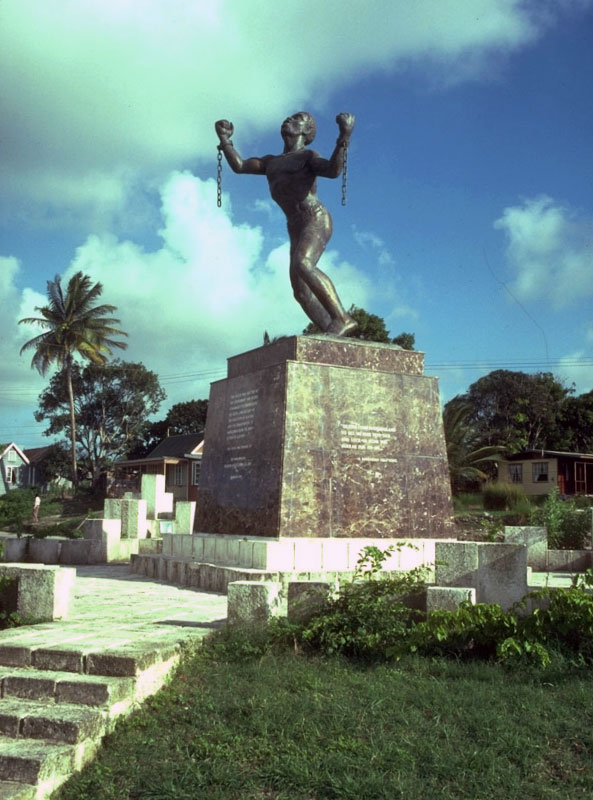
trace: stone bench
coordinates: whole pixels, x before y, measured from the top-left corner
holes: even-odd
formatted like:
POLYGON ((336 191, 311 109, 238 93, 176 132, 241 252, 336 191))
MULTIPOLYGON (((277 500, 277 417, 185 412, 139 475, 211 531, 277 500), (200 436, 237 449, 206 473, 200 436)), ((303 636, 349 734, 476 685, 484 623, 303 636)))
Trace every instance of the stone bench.
POLYGON ((43 622, 65 619, 68 615, 73 594, 76 572, 75 568, 66 568, 49 565, 13 563, 1 563, 0 568, 0 577, 16 580, 16 598, 10 596, 14 606, 6 609, 8 611, 15 611, 23 618, 43 622))

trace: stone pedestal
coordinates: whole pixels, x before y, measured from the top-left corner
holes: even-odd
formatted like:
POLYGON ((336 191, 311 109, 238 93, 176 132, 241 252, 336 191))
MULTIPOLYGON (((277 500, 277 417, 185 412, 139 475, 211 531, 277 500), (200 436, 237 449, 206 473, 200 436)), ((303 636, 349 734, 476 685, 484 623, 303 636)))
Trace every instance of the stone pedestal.
POLYGON ((376 343, 326 336, 294 336, 229 359, 227 379, 212 383, 202 465, 196 527, 201 532, 272 537, 302 537, 443 538, 449 536, 452 512, 448 471, 437 380, 423 375, 423 354, 376 343))

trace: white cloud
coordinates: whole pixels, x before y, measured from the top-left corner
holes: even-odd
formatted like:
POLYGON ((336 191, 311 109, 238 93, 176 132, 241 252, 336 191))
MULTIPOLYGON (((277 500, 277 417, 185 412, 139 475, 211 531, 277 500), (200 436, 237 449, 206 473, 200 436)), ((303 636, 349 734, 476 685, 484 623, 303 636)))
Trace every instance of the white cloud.
POLYGON ((21 271, 19 262, 14 257, 0 257, 0 441, 18 440, 27 444, 26 437, 42 427, 34 423, 33 412, 37 398, 46 383, 38 374, 30 368, 31 354, 19 355, 20 347, 37 333, 27 326, 18 326, 18 320, 26 316, 35 315, 34 307, 43 303, 43 298, 37 293, 29 290, 22 292, 16 285, 21 271), (21 415, 21 409, 28 409, 27 413, 21 415))
POLYGON ((31 201, 48 204, 55 214, 74 209, 96 221, 118 212, 131 182, 164 175, 169 169, 214 156, 214 120, 231 114, 243 141, 256 132, 279 124, 286 112, 307 104, 319 109, 330 90, 373 70, 419 69, 448 83, 490 75, 493 62, 534 41, 555 20, 561 7, 573 9, 590 4, 590 0, 559 4, 550 0, 417 0, 411 4, 388 1, 357 2, 301 0, 269 7, 255 0, 2 0, 3 43, 0 52, 0 73, 11 78, 3 81, 3 109, 0 132, 6 169, 3 195, 22 213, 31 213, 31 201))
POLYGON ((557 309, 573 305, 593 295, 593 249, 591 245, 593 229, 593 221, 555 202, 552 198, 544 195, 524 200, 521 205, 505 208, 501 217, 494 223, 494 227, 506 233, 508 260, 517 274, 512 289, 522 299, 532 300, 545 299, 557 309))
POLYGON ((363 231, 357 228, 357 226, 353 225, 353 238, 358 243, 361 248, 374 250, 377 254, 377 261, 379 265, 383 267, 395 265, 395 261, 390 253, 385 246, 385 242, 372 231, 363 231))

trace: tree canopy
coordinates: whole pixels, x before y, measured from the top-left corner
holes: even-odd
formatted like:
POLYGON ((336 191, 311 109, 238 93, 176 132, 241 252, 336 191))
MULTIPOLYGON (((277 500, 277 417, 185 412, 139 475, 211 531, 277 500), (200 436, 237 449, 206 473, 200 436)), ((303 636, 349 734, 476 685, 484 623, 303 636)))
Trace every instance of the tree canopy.
POLYGON ((480 447, 502 445, 512 452, 536 449, 555 449, 564 435, 562 413, 573 390, 554 377, 552 373, 540 372, 533 374, 504 370, 496 370, 481 378, 470 386, 467 392, 451 400, 446 406, 462 403, 469 407, 467 421, 475 430, 478 436, 478 443, 480 447))
POLYGON ((208 401, 204 399, 195 399, 173 405, 164 419, 146 424, 133 448, 129 454, 129 458, 143 458, 163 439, 168 435, 177 435, 203 432, 205 427, 208 407, 208 401))
POLYGON ((593 453, 593 391, 574 397, 567 397, 560 410, 559 429, 554 445, 554 449, 588 453, 593 453))
MULTIPOLYGON (((72 382, 74 398, 75 422, 79 431, 78 446, 81 461, 90 471, 95 483, 102 471, 119 458, 126 456, 131 446, 138 438, 150 415, 156 413, 165 395, 155 373, 148 370, 140 363, 116 361, 110 364, 100 365, 91 364, 82 369, 76 362, 72 368, 72 382)), ((39 397, 39 409, 35 415, 38 421, 46 421, 50 424, 44 434, 53 435, 70 431, 69 399, 66 375, 59 371, 52 378, 48 387, 39 397)))

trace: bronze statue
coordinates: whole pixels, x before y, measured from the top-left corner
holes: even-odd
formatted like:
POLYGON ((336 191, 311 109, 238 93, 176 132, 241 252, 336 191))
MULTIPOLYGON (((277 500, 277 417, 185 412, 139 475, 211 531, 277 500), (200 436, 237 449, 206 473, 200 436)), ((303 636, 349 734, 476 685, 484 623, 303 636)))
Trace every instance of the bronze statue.
POLYGON ((345 310, 330 278, 316 266, 332 234, 332 222, 330 214, 317 197, 317 177, 337 178, 342 171, 345 153, 354 125, 355 116, 345 113, 337 114, 336 121, 339 127, 339 136, 330 160, 324 159, 315 151, 306 148, 314 139, 316 130, 313 117, 308 112, 299 112, 287 118, 281 126, 281 135, 284 142, 283 154, 242 159, 230 139, 235 128, 228 120, 220 120, 214 124, 220 141, 219 147, 234 173, 266 175, 271 195, 285 213, 290 241, 290 278, 295 297, 309 318, 324 332, 334 335, 345 335, 357 329, 357 323, 345 310))

